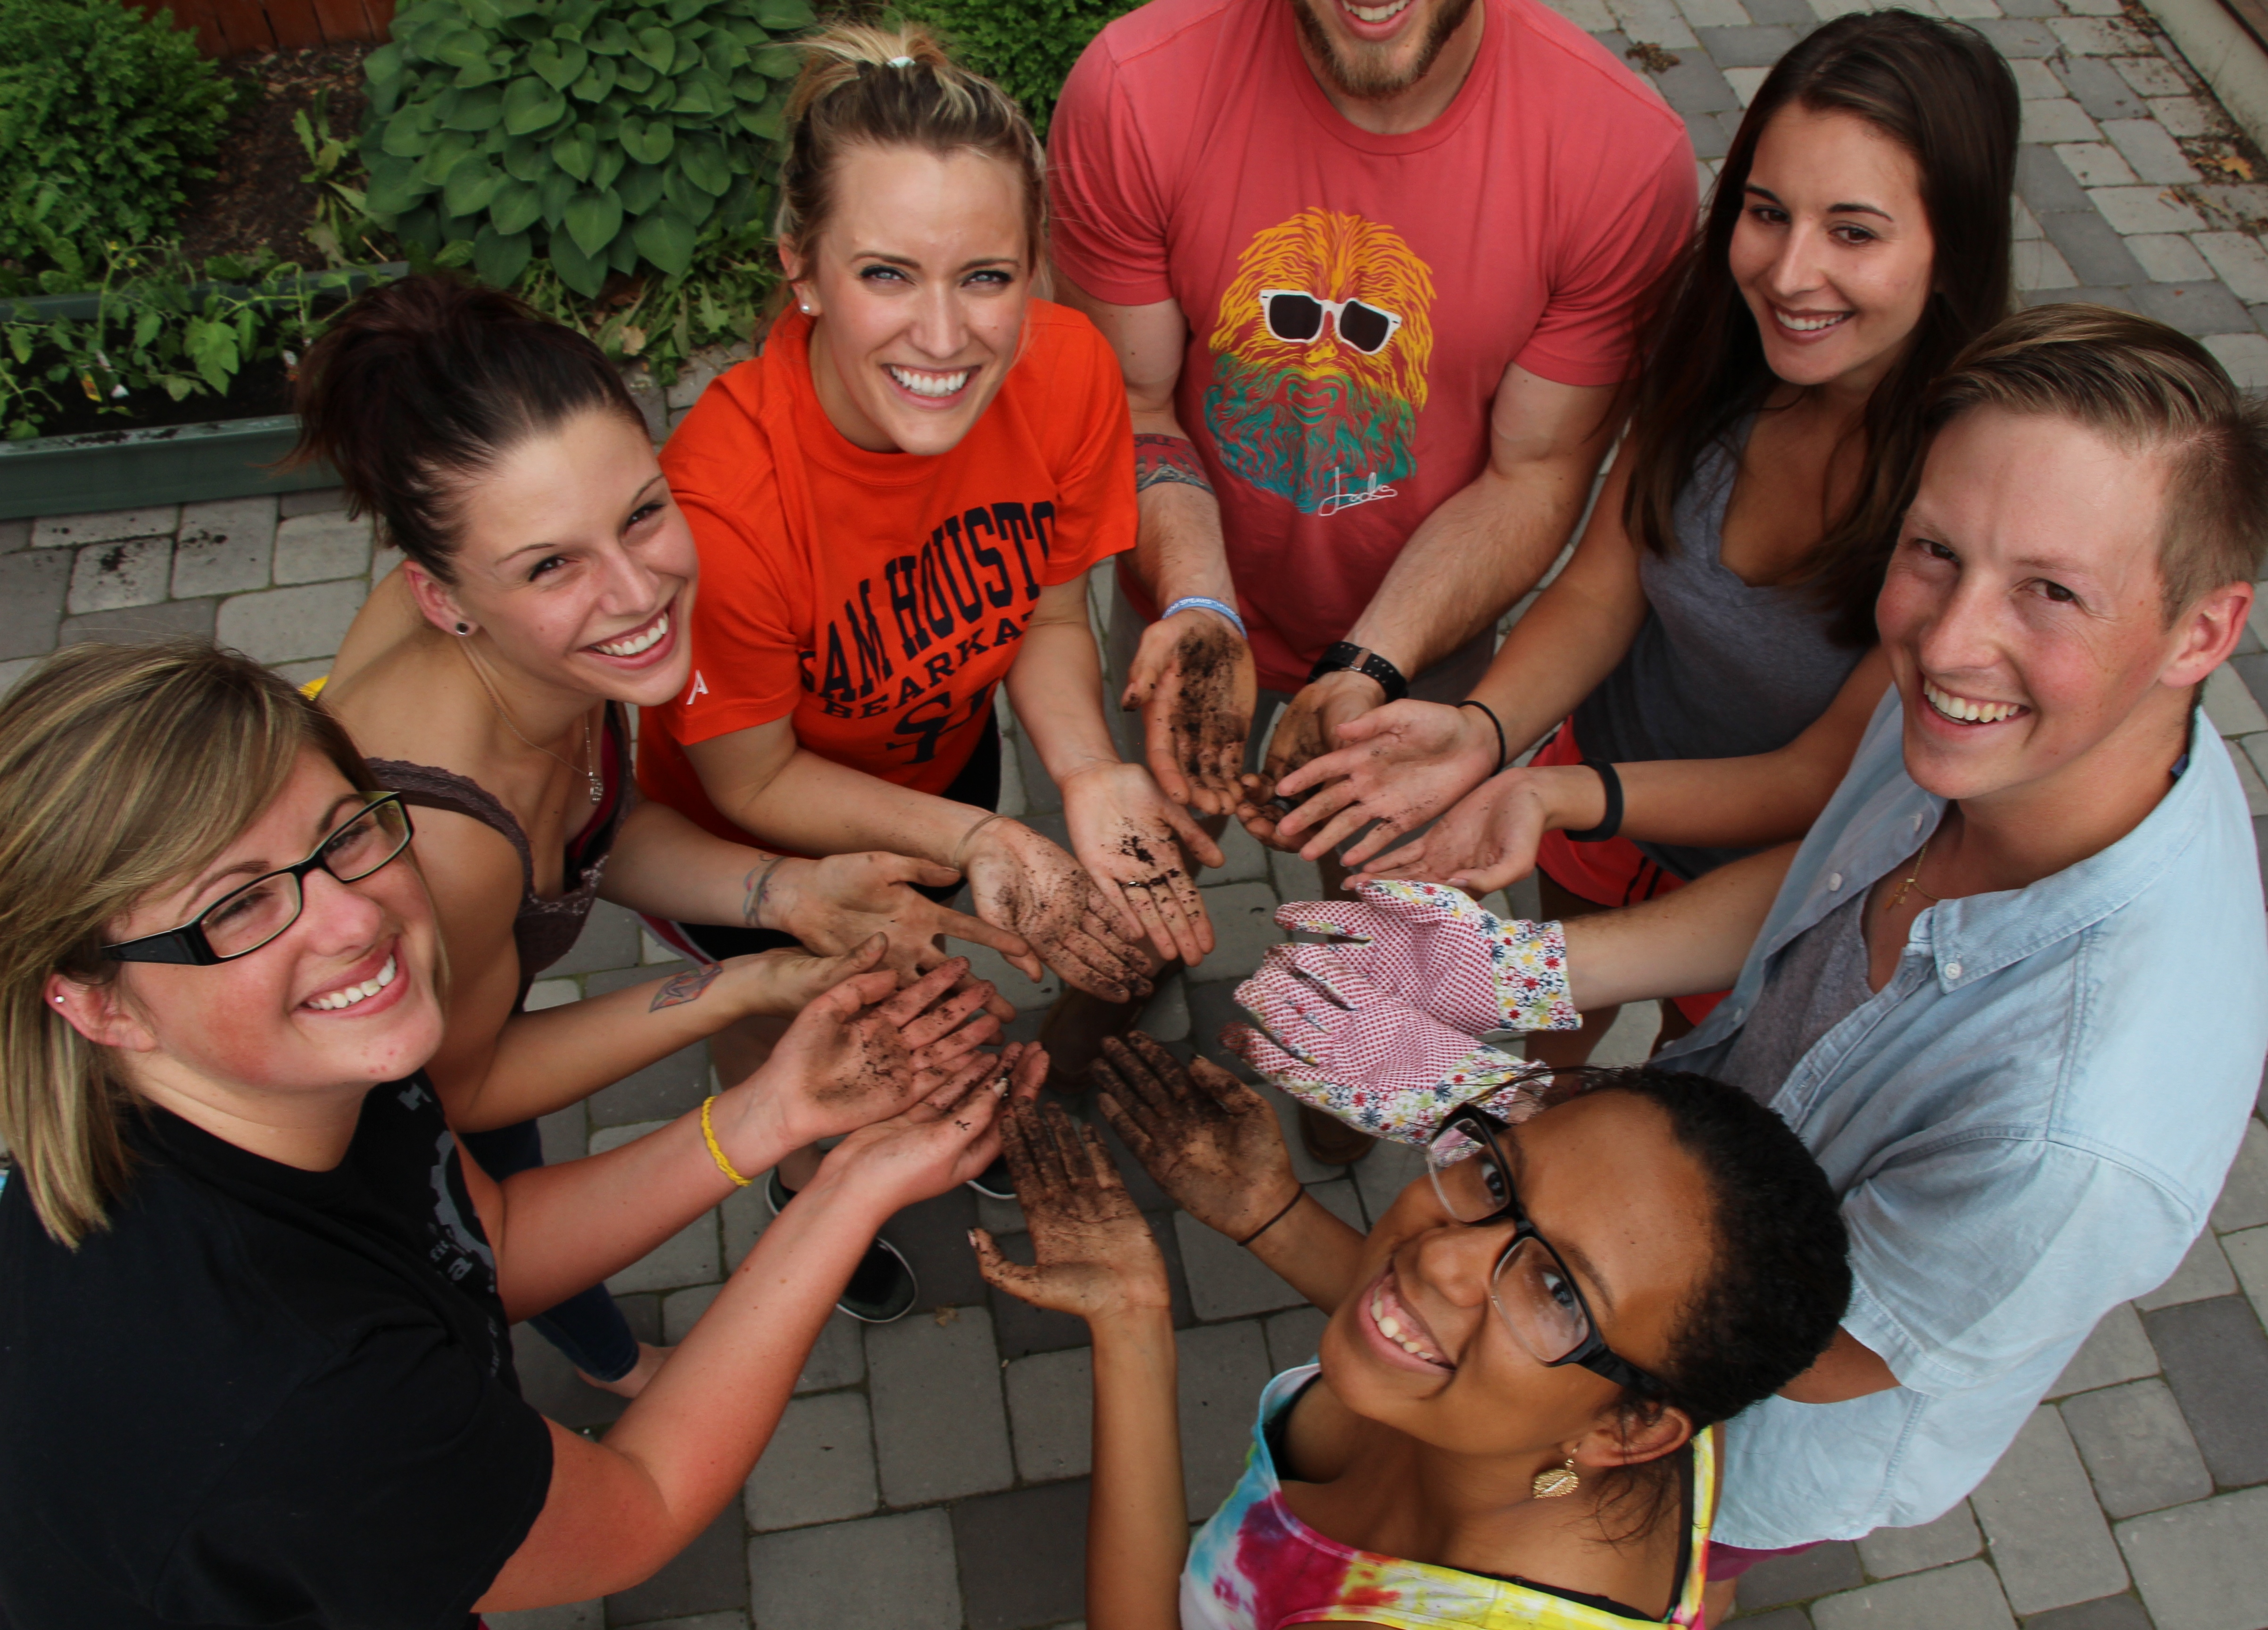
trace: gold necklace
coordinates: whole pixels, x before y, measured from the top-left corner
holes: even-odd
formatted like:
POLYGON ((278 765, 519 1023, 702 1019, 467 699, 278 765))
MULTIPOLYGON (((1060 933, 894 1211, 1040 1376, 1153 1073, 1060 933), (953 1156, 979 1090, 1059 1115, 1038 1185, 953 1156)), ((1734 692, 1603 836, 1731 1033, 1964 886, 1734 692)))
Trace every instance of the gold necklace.
POLYGON ((1916 857, 1912 870, 1900 883, 1888 904, 1888 909, 1894 910, 1899 906, 1909 890, 1919 895, 1930 904, 1942 903, 1941 897, 1931 894, 1918 886, 1918 880, 1927 854, 1930 840, 1926 839, 1916 857))
POLYGON ((597 771, 591 723, 587 709, 583 716, 583 755, 592 763, 590 768, 580 767, 527 738, 519 728, 501 699, 468 647, 460 640, 456 646, 462 652, 496 712, 512 734, 530 748, 544 754, 585 779, 590 804, 596 807, 604 798, 603 784, 597 771))

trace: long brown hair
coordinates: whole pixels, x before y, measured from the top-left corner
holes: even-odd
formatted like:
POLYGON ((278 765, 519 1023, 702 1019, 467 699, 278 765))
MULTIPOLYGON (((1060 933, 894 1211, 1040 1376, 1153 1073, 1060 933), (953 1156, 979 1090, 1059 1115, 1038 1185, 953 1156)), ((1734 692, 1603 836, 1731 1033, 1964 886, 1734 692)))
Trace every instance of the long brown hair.
POLYGON ((1640 350, 1646 361, 1636 382, 1623 521, 1631 536, 1660 555, 1675 549, 1675 504, 1705 449, 1762 406, 1775 384, 1750 311, 1730 271, 1729 252, 1760 136, 1783 107, 1852 114, 1912 155, 1935 245, 1932 292, 1905 350, 1872 393, 1864 415, 1865 456, 1855 497, 1790 577, 1830 616, 1830 636, 1845 645, 1874 642, 1874 605, 1886 560, 1913 489, 1925 437, 1920 406, 1928 385, 1970 341, 2007 313, 2011 301, 2011 205, 2021 106, 2012 74, 1991 44, 1973 28, 1896 10, 1847 15, 1822 26, 1783 56, 1758 91, 1724 160, 1701 230, 1664 277, 1640 350))

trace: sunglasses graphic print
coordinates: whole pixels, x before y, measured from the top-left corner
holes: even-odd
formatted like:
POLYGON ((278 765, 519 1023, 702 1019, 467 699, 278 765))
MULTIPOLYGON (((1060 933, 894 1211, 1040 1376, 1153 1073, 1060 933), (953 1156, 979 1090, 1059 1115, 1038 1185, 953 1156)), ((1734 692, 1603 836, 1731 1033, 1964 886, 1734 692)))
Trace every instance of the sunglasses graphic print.
POLYGON ((1342 342, 1367 356, 1376 354, 1390 343, 1402 325, 1403 317, 1356 299, 1337 301, 1325 300, 1302 290, 1263 289, 1260 292, 1263 320, 1269 333, 1277 339, 1295 343, 1311 343, 1322 336, 1327 317, 1332 321, 1342 342))

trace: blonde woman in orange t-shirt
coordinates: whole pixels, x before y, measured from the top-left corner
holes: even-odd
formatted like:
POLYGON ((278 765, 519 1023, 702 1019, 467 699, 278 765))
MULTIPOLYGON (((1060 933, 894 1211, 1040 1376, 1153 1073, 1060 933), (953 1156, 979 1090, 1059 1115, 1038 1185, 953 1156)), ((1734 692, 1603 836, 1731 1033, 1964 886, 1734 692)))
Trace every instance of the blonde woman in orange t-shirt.
MULTIPOLYGON (((877 846, 963 873, 977 917, 1020 935, 1037 954, 1020 965, 1115 1002, 1145 992, 1159 961, 1198 962, 1214 943, 1190 864, 1220 865, 1220 852, 1140 765, 1121 763, 1104 724, 1100 664, 1084 594, 1089 567, 1132 545, 1137 520, 1130 424, 1115 358, 1086 320, 1033 295, 1044 230, 1040 148, 1027 123, 997 86, 960 70, 923 31, 840 26, 817 35, 793 100, 778 233, 792 298, 759 356, 718 379, 672 439, 663 465, 702 552, 702 591, 691 621, 694 675, 674 703, 647 710, 641 744, 641 785, 712 832, 811 856, 877 846), (1000 683, 1064 800, 1067 845, 995 811, 1000 754, 992 698, 1000 683)), ((712 958, 755 947, 748 933, 688 926, 687 936, 712 958)))

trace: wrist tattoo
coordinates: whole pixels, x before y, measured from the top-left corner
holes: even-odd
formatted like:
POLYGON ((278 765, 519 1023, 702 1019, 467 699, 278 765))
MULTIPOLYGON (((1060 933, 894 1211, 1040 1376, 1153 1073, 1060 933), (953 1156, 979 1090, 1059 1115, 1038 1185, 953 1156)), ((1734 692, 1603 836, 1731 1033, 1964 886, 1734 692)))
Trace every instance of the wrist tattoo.
POLYGON ((786 857, 775 855, 751 870, 744 880, 743 918, 745 926, 752 929, 762 927, 761 918, 770 882, 774 870, 786 857))
POLYGON ((649 1012, 657 1012, 664 1008, 691 1002, 698 999, 722 972, 721 964, 711 963, 672 977, 662 984, 650 1004, 649 1012))
POLYGON ((1185 438, 1156 433, 1138 433, 1134 437, 1138 493, 1157 484, 1172 483, 1189 485, 1210 494, 1213 491, 1193 443, 1185 438))

